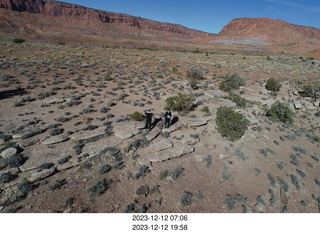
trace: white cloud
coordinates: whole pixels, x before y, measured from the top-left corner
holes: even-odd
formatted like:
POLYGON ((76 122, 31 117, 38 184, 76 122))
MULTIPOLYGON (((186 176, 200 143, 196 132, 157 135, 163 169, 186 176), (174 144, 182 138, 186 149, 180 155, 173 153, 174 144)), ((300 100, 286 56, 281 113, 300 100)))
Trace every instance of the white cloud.
POLYGON ((285 0, 265 0, 263 1, 277 4, 291 7, 298 8, 302 9, 306 11, 310 11, 318 13, 320 13, 320 7, 316 6, 314 6, 303 4, 296 3, 285 0))

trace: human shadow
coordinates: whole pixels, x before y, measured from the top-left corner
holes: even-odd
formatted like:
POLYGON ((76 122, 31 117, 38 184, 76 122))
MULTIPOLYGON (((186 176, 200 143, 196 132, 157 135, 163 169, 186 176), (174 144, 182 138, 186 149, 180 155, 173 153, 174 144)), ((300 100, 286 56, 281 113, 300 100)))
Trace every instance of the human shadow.
POLYGON ((164 122, 163 121, 161 117, 159 118, 155 118, 155 119, 151 125, 150 131, 151 130, 156 126, 159 125, 157 126, 163 127, 163 124, 162 126, 163 123, 161 123, 161 126, 160 124, 158 125, 159 122, 164 122))
POLYGON ((1 100, 13 97, 19 95, 21 96, 28 93, 27 92, 24 88, 17 88, 19 89, 10 90, 0 91, 0 100, 1 100))
POLYGON ((174 116, 172 120, 171 121, 169 126, 171 126, 175 124, 179 121, 179 117, 178 116, 174 116))

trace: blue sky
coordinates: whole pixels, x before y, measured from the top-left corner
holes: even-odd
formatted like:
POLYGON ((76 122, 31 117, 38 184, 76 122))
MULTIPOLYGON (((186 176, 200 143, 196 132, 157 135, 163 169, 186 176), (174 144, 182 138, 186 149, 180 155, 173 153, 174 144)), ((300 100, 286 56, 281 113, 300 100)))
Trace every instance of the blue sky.
POLYGON ((122 13, 163 22, 175 23, 192 28, 212 33, 217 33, 234 18, 241 18, 246 17, 250 18, 267 17, 273 19, 278 19, 299 25, 310 26, 320 28, 320 0, 230 0, 141 0, 114 0, 110 1, 106 0, 60 0, 62 1, 85 6, 96 9, 114 12, 122 13))

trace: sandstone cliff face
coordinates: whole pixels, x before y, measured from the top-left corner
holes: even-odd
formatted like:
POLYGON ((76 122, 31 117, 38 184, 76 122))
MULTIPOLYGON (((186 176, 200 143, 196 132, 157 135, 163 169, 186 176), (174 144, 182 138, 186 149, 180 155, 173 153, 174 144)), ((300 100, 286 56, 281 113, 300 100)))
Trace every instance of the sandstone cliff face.
POLYGON ((230 23, 223 28, 219 34, 219 35, 224 36, 254 37, 260 37, 265 36, 270 39, 275 40, 295 40, 316 39, 320 39, 320 29, 310 27, 294 25, 280 20, 273 20, 266 18, 242 18, 240 19, 235 19, 230 23))
POLYGON ((204 36, 208 35, 207 33, 187 28, 180 25, 156 22, 154 21, 128 15, 91 9, 81 6, 49 0, 0 0, 0 8, 6 9, 5 13, 0 12, 0 16, 13 23, 18 27, 27 27, 34 30, 38 30, 48 32, 52 31, 55 32, 59 31, 64 32, 68 32, 65 28, 72 28, 71 32, 80 31, 93 32, 99 34, 110 31, 126 33, 135 33, 144 32, 168 35, 185 36, 191 37, 204 36), (24 14, 24 17, 29 17, 28 24, 23 23, 19 23, 19 20, 13 20, 16 15, 11 12, 18 12, 24 14))

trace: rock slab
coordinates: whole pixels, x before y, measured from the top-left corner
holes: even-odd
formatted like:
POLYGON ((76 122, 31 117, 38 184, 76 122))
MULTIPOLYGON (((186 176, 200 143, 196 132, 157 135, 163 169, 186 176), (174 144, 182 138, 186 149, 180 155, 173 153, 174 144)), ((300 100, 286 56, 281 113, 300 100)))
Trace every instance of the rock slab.
POLYGON ((56 135, 58 136, 53 136, 42 142, 42 144, 46 145, 50 145, 63 142, 69 139, 66 136, 62 135, 56 135))
POLYGON ((1 152, 0 156, 4 159, 8 159, 9 158, 17 153, 17 149, 13 147, 11 147, 1 152))

